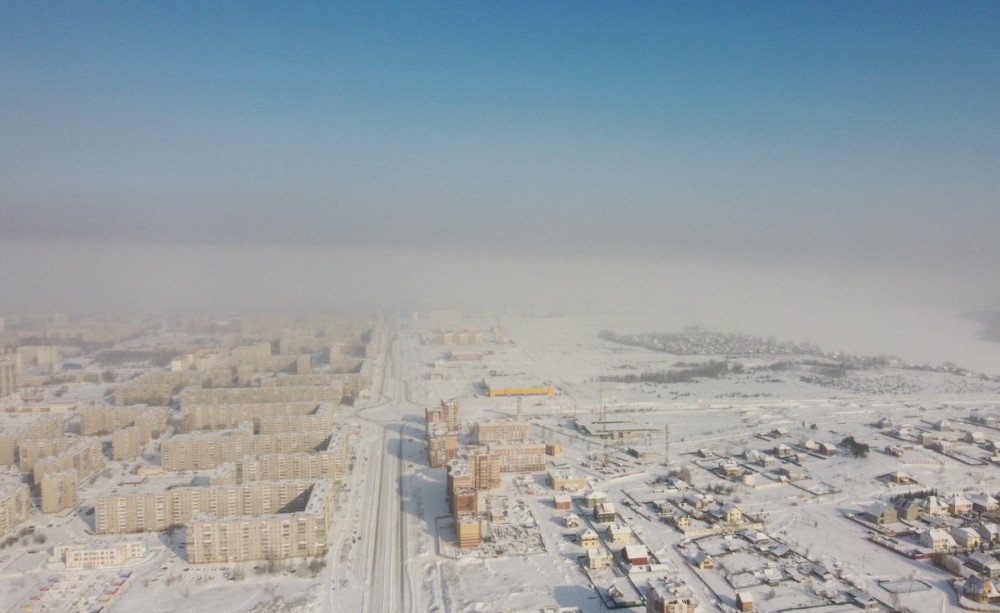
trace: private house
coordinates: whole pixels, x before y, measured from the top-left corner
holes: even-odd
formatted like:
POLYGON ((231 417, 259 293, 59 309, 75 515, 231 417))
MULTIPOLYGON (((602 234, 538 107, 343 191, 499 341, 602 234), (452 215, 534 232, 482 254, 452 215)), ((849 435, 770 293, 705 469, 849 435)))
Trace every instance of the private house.
POLYGON ((614 504, 609 502, 603 502, 596 505, 594 509, 594 514, 595 522, 600 523, 610 523, 616 521, 616 510, 614 504))
POLYGON ((591 549, 599 547, 600 542, 598 534, 593 529, 586 529, 578 536, 579 545, 585 549, 591 549))
POLYGON ((918 520, 922 513, 919 499, 907 499, 896 505, 896 507, 898 520, 912 521, 918 520))
POLYGON ((998 529, 997 525, 992 523, 981 523, 975 527, 976 531, 980 535, 982 542, 987 544, 989 546, 993 546, 998 542, 1000 542, 1000 529, 998 529))
POLYGON ((704 570, 710 570, 715 568, 714 559, 704 551, 699 551, 692 560, 693 564, 698 568, 704 570))
POLYGON ((949 533, 950 535, 960 547, 970 548, 978 548, 981 542, 981 538, 977 531, 971 528, 959 527, 961 528, 953 528, 949 533))
POLYGON ((628 525, 620 523, 612 523, 607 528, 607 533, 612 545, 626 545, 631 542, 632 532, 628 525))
POLYGON ((819 450, 823 455, 830 456, 834 456, 839 452, 839 448, 835 444, 829 443, 821 443, 819 446, 819 450))
POLYGON ((991 579, 1000 577, 1000 561, 988 554, 980 552, 975 552, 970 555, 967 564, 971 568, 991 579))
POLYGON ((896 485, 911 485, 915 483, 915 480, 907 473, 900 471, 894 471, 888 475, 889 482, 896 485))
POLYGON ((919 538, 920 544, 935 551, 939 551, 956 548, 957 544, 950 534, 943 529, 933 528, 922 533, 919 538))
POLYGON ((593 548, 586 551, 587 569, 601 569, 609 567, 611 563, 612 555, 601 549, 593 548))
POLYGON ((650 563, 648 551, 644 545, 627 545, 622 551, 623 560, 627 563, 633 565, 644 565, 650 563))
POLYGON ((607 495, 601 492, 594 491, 585 495, 583 501, 583 505, 585 508, 592 509, 601 503, 606 502, 607 498, 607 495))
POLYGON ((926 498, 922 499, 920 507, 922 514, 931 517, 936 517, 938 518, 947 516, 949 512, 948 506, 939 496, 929 496, 926 498))
POLYGON ((971 512, 973 507, 972 502, 964 497, 956 494, 947 499, 947 508, 949 513, 955 515, 965 515, 971 512))
POLYGON ((870 521, 878 525, 895 524, 898 520, 896 509, 892 506, 881 502, 876 502, 868 507, 864 515, 870 521))
POLYGON ((972 503, 972 508, 975 512, 982 513, 994 513, 1000 508, 996 499, 992 496, 985 493, 981 493, 970 498, 970 502, 972 503))

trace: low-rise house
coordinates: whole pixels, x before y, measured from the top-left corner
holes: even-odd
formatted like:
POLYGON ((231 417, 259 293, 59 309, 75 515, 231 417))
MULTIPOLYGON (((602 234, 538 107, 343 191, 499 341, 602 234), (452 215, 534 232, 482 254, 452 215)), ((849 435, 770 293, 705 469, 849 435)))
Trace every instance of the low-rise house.
POLYGON ((935 450, 943 454, 951 454, 954 450, 954 443, 950 441, 943 439, 938 439, 931 444, 931 447, 935 450))
POLYGON ((628 544, 631 542, 632 532, 628 525, 620 523, 613 523, 607 527, 608 536, 612 544, 618 545, 619 544, 628 544))
POLYGON ((598 569, 607 568, 611 563, 612 555, 601 549, 593 548, 587 550, 586 554, 587 562, 587 567, 590 569, 598 569))
POLYGON ((896 506, 898 520, 915 521, 921 516, 922 512, 920 502, 918 499, 906 499, 896 506))
POLYGON ((754 602, 752 593, 747 591, 743 592, 738 592, 736 596, 736 605, 739 611, 744 612, 750 612, 754 611, 754 602))
POLYGON ((700 569, 705 570, 710 570, 715 568, 714 559, 709 554, 704 551, 699 551, 692 560, 693 564, 700 569))
POLYGON ((819 450, 823 455, 830 456, 834 456, 839 452, 839 448, 835 444, 831 443, 821 443, 819 446, 819 450))
POLYGON ((921 500, 920 506, 922 514, 932 517, 943 517, 948 515, 949 511, 948 506, 942 499, 937 496, 929 496, 921 500))
POLYGON ((902 471, 895 471, 889 474, 888 478, 891 483, 899 485, 910 485, 915 483, 915 481, 909 474, 902 471))
POLYGON ((973 510, 979 513, 993 513, 1000 509, 998 502, 994 497, 986 493, 981 493, 970 498, 973 510))
POLYGON ((970 554, 967 565, 971 568, 991 579, 1000 577, 1000 561, 986 553, 978 552, 970 554))
POLYGON ((563 520, 565 527, 570 528, 576 528, 581 526, 581 518, 574 513, 570 513, 565 516, 563 520))
POLYGON ((607 495, 601 492, 594 491, 585 495, 583 501, 584 508, 592 509, 601 503, 606 502, 607 498, 607 495))
POLYGON ((564 495, 556 495, 553 500, 554 508, 558 510, 564 510, 572 508, 572 500, 570 496, 564 495))
POLYGON ((955 541, 960 547, 970 548, 978 548, 981 542, 981 538, 977 531, 971 528, 960 527, 958 528, 953 528, 949 533, 955 541))
POLYGON ((966 433, 962 440, 965 442, 973 444, 978 445, 984 444, 986 440, 985 436, 982 432, 976 431, 966 433))
POLYGON ((955 494, 947 500, 947 506, 948 512, 954 515, 964 515, 970 513, 972 510, 972 502, 961 495, 955 494))
POLYGON ((994 583, 989 579, 985 579, 977 575, 970 575, 966 580, 963 586, 963 595, 972 600, 983 603, 988 602, 996 598, 1000 595, 994 583))
POLYGON ((610 523, 616 521, 616 510, 614 504, 609 502, 601 502, 594 509, 594 518, 597 523, 610 523))
POLYGON ((728 523, 742 523, 744 516, 743 511, 735 503, 727 503, 719 507, 717 517, 722 521, 728 523))
POLYGON ((633 565, 642 565, 650 563, 648 551, 644 545, 627 545, 622 551, 623 560, 627 563, 633 565))
POLYGON ((940 551, 958 547, 955 541, 945 530, 938 528, 931 528, 922 533, 919 538, 920 544, 935 551, 940 551))
POLYGON ((881 606, 878 601, 868 593, 858 590, 853 590, 850 594, 851 599, 861 610, 868 611, 876 611, 881 610, 881 606))
POLYGON ((578 536, 579 544, 582 548, 590 550, 599 546, 600 542, 598 534, 593 529, 586 529, 578 536))
POLYGON ((866 518, 873 523, 880 525, 896 523, 898 520, 896 509, 892 506, 881 502, 876 502, 868 507, 865 513, 866 518))
POLYGON ((742 474, 742 469, 738 463, 730 458, 719 462, 719 470, 722 475, 726 477, 736 477, 742 474))
POLYGON ((992 523, 980 523, 975 528, 981 539, 985 543, 989 546, 993 546, 1000 541, 1000 529, 998 529, 997 525, 992 523))
POLYGON ((785 458, 789 457, 793 455, 793 451, 789 445, 783 443, 778 445, 774 449, 774 454, 779 458, 785 458))

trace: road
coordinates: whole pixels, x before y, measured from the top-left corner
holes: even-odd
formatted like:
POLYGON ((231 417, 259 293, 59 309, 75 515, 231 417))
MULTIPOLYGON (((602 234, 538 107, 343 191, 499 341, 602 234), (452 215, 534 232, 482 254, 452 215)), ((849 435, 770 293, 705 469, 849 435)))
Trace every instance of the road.
POLYGON ((406 399, 406 385, 397 377, 395 333, 391 325, 381 352, 381 372, 377 372, 374 393, 375 402, 370 406, 359 409, 358 416, 383 427, 381 443, 372 453, 369 463, 369 474, 365 476, 364 497, 368 503, 362 511, 369 514, 364 526, 366 584, 363 611, 370 613, 389 611, 414 611, 413 591, 406 572, 406 530, 402 498, 403 443, 402 422, 397 418, 410 403, 406 399))

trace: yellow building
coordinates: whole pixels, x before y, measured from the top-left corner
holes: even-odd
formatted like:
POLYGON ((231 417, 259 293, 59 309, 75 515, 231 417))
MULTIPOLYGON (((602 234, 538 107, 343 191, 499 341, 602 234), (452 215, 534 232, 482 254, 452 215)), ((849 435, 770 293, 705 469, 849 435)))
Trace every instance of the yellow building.
POLYGON ((464 513, 455 518, 455 529, 459 547, 461 549, 473 549, 479 546, 481 542, 481 527, 479 519, 473 514, 469 513, 464 513))
POLYGON ((78 502, 78 486, 77 473, 75 468, 63 471, 47 474, 42 479, 40 484, 41 496, 41 509, 43 513, 55 513, 61 510, 74 507, 78 502))
POLYGON ((511 441, 518 441, 522 442, 528 440, 529 430, 529 424, 523 422, 497 421, 495 422, 480 422, 476 424, 476 439, 479 444, 494 442, 511 441))
POLYGON ((13 465, 19 462, 19 450, 27 441, 40 438, 55 438, 62 437, 64 430, 64 418, 58 415, 48 415, 35 418, 29 423, 18 427, 0 427, 0 465, 13 465))
POLYGON ((324 556, 327 549, 328 532, 334 512, 334 494, 329 483, 320 481, 314 484, 306 494, 307 498, 299 509, 291 513, 276 512, 255 516, 212 517, 204 513, 196 515, 186 525, 188 561, 193 564, 210 563, 229 563, 250 560, 270 560, 309 556, 324 556))
POLYGON ((498 397, 521 396, 532 396, 543 395, 553 397, 557 394, 554 387, 550 386, 516 387, 500 387, 498 388, 487 385, 488 396, 492 398, 498 397))
POLYGON ((22 483, 0 485, 0 535, 5 535, 11 532, 21 523, 29 518, 31 507, 30 492, 28 486, 22 483))

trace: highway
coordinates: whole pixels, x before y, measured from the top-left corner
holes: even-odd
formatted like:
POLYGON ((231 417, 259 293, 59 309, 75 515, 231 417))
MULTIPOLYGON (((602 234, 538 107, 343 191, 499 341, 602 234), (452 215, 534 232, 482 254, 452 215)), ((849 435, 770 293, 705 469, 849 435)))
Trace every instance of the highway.
POLYGON ((369 471, 360 485, 363 493, 354 491, 353 495, 362 495, 365 500, 361 513, 367 515, 363 534, 364 552, 356 561, 365 571, 365 589, 363 611, 369 613, 413 611, 413 593, 405 572, 406 544, 402 494, 403 444, 402 423, 394 419, 408 403, 405 398, 405 383, 396 377, 395 333, 389 331, 380 356, 381 372, 376 373, 375 403, 358 411, 358 416, 377 424, 383 429, 380 444, 372 450, 369 461, 369 471))

